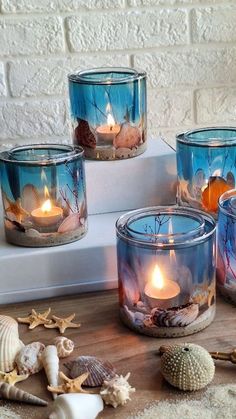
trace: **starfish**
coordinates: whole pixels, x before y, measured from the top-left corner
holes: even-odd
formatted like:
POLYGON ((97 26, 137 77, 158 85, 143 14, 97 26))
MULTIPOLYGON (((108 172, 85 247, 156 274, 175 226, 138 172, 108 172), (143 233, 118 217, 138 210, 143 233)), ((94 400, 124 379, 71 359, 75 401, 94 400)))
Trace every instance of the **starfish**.
POLYGON ((58 328, 61 334, 63 334, 67 328, 78 328, 81 326, 78 322, 78 324, 70 322, 74 319, 75 315, 75 313, 66 318, 60 318, 56 316, 53 315, 52 318, 54 321, 54 323, 52 324, 45 324, 44 326, 47 328, 58 328))
POLYGON ((20 198, 16 198, 18 199, 14 202, 12 201, 7 197, 6 198, 8 206, 9 207, 5 208, 5 213, 9 213, 14 214, 15 217, 17 222, 21 223, 24 218, 30 214, 21 206, 21 202, 20 198))
POLYGON ((4 372, 0 371, 0 381, 2 381, 8 384, 14 385, 16 383, 25 380, 29 377, 29 374, 23 375, 18 375, 17 371, 15 368, 13 371, 6 373, 8 372, 4 372))
POLYGON ((58 394, 67 393, 88 393, 87 391, 83 390, 81 386, 82 386, 83 382, 88 378, 89 374, 88 372, 81 375, 74 379, 71 379, 66 376, 63 372, 59 372, 59 376, 63 382, 62 384, 56 387, 48 386, 47 388, 50 392, 58 394))
POLYGON ((50 308, 41 314, 36 312, 33 308, 31 312, 31 313, 32 314, 27 317, 23 318, 17 318, 17 321, 21 323, 25 323, 30 325, 29 328, 29 329, 33 329, 36 327, 40 325, 44 325, 49 324, 52 322, 49 318, 48 320, 47 318, 51 311, 51 308, 50 308))

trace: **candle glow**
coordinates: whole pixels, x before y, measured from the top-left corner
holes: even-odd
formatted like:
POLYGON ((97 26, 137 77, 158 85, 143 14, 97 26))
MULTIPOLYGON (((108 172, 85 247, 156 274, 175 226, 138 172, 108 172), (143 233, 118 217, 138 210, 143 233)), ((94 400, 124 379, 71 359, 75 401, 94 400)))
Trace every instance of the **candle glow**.
POLYGON ((158 265, 156 264, 153 271, 151 276, 151 280, 146 284, 145 289, 145 294, 149 297, 153 299, 162 300, 166 300, 171 299, 175 297, 180 293, 180 289, 179 285, 175 282, 171 280, 164 278, 162 273, 158 265))
POLYGON ((45 186, 44 189, 44 195, 46 200, 44 202, 41 207, 36 209, 32 211, 31 215, 33 219, 36 224, 41 226, 46 227, 54 225, 62 218, 63 214, 63 210, 60 208, 52 205, 52 203, 49 197, 49 192, 47 186, 45 186))

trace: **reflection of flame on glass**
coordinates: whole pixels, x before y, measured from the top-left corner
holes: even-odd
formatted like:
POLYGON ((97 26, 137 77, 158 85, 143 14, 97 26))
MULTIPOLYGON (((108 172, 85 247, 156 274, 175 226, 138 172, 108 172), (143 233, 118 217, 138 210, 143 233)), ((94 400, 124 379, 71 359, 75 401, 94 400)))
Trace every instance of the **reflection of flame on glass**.
POLYGON ((50 196, 49 193, 47 186, 44 186, 44 195, 46 199, 47 200, 43 203, 41 208, 43 212, 47 213, 48 211, 49 213, 52 208, 52 205, 50 200, 49 197, 50 196))
POLYGON ((42 182, 46 182, 45 183, 47 182, 47 177, 45 172, 44 169, 42 169, 41 174, 41 178, 42 182))
POLYGON ((156 264, 152 274, 151 283, 151 284, 154 288, 161 289, 164 287, 164 281, 163 276, 160 269, 158 265, 156 264))
MULTIPOLYGON (((174 243, 173 232, 173 227, 172 220, 170 217, 170 220, 168 230, 168 234, 173 236, 169 239, 169 244, 173 244, 174 243)), ((176 263, 176 257, 175 252, 172 248, 170 251, 170 262, 172 263, 176 263)))

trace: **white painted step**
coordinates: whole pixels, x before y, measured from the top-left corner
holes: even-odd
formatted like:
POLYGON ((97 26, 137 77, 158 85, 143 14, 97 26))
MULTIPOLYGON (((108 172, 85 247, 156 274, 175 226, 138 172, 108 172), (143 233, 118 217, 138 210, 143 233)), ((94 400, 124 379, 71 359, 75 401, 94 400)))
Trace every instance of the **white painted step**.
POLYGON ((168 204, 173 197, 173 190, 172 185, 176 178, 176 156, 174 151, 160 139, 148 140, 148 147, 145 153, 134 158, 124 160, 112 161, 86 161, 86 176, 88 209, 90 214, 104 213, 145 207, 163 203, 163 195, 161 191, 165 189, 165 199, 168 204))

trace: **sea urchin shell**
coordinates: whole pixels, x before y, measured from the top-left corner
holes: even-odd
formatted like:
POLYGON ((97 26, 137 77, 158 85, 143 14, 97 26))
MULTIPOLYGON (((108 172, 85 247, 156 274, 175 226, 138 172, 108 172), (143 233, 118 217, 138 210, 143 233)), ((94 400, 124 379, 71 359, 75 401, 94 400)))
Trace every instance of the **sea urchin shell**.
POLYGON ((215 368, 214 363, 209 353, 202 347, 198 345, 188 343, 186 344, 176 345, 168 347, 161 358, 161 371, 165 379, 172 385, 184 391, 192 391, 201 389, 211 382, 214 376, 215 368))

